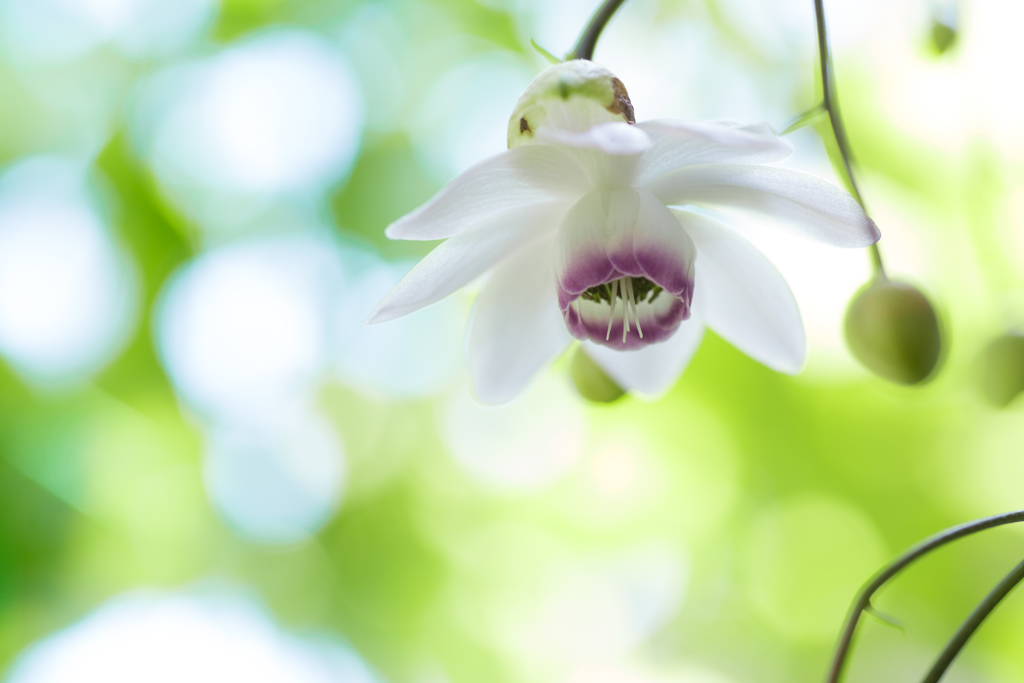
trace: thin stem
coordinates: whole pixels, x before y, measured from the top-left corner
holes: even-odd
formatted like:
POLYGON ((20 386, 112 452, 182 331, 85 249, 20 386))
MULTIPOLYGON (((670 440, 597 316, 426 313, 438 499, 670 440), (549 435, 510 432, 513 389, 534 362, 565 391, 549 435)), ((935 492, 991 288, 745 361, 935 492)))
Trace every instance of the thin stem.
POLYGON ((582 33, 575 47, 568 55, 566 59, 581 59, 592 60, 596 44, 603 30, 617 10, 626 0, 605 0, 592 17, 582 33))
MULTIPOLYGON (((852 194, 866 212, 866 208, 852 171, 852 154, 837 100, 833 68, 824 12, 823 0, 814 0, 815 6, 819 56, 823 93, 823 106, 828 114, 830 122, 842 160, 848 186, 852 194)), ((871 248, 876 275, 886 277, 881 254, 876 242, 871 248)))
POLYGON ((980 625, 995 608, 1013 589, 1024 577, 1024 561, 1022 561, 994 588, 961 625, 949 641, 923 681, 923 683, 937 683, 960 651, 980 625))
POLYGON ((863 587, 849 610, 833 659, 827 679, 828 683, 839 683, 847 656, 861 615, 871 603, 872 596, 886 583, 911 563, 930 552, 953 541, 978 532, 1003 525, 1024 521, 1024 509, 969 522, 950 528, 931 537, 914 546, 881 570, 863 587))

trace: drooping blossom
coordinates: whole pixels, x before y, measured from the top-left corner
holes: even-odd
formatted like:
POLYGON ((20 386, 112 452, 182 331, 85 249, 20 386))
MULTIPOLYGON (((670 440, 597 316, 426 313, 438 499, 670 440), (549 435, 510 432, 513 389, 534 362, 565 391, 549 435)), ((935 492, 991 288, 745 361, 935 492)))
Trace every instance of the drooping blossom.
POLYGON ((426 204, 387 227, 391 239, 446 240, 415 266, 373 311, 367 322, 378 323, 404 315, 436 302, 488 272, 470 323, 467 357, 471 388, 481 403, 501 403, 514 397, 548 363, 578 338, 589 355, 624 389, 655 395, 673 383, 699 345, 706 325, 751 357, 781 372, 795 373, 802 367, 807 347, 798 307, 785 280, 764 256, 732 226, 708 216, 709 210, 739 217, 767 218, 805 236, 839 247, 866 247, 880 238, 876 227, 849 193, 811 174, 770 165, 789 156, 792 147, 766 124, 740 125, 715 121, 654 120, 636 124, 625 86, 606 69, 586 60, 573 60, 546 69, 524 92, 510 118, 507 151, 478 164, 454 179, 426 204))

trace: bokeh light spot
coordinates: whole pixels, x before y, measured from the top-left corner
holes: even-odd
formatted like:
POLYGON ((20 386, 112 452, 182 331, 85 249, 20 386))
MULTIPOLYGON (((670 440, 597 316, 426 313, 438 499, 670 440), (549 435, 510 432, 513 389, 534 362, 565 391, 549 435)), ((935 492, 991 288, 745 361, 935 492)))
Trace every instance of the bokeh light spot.
POLYGON ((586 664, 571 672, 565 683, 732 683, 733 679, 720 672, 702 666, 688 665, 674 666, 666 670, 657 670, 650 667, 634 665, 603 664, 586 664))
POLYGON ((653 542, 599 557, 552 563, 536 582, 511 595, 495 614, 503 639, 519 654, 533 657, 542 656, 554 661, 573 663, 623 656, 639 645, 675 614, 684 596, 689 568, 679 549, 653 542))
POLYGON ((863 512, 838 500, 815 494, 794 497, 762 512, 754 521, 745 545, 743 566, 747 588, 754 605, 766 620, 786 636, 801 641, 823 643, 832 641, 857 588, 873 574, 885 559, 885 547, 875 526, 863 512))
POLYGON ((127 256, 118 248, 88 192, 83 167, 71 161, 50 157, 35 157, 7 169, 0 178, 0 352, 29 378, 41 382, 60 382, 84 378, 101 368, 123 346, 134 321, 137 293, 133 267, 127 256))
POLYGON ((207 61, 157 76, 137 114, 142 120, 135 122, 160 177, 173 184, 194 184, 227 191, 248 192, 287 192, 321 188, 341 178, 351 165, 359 146, 363 112, 362 98, 350 67, 336 50, 317 36, 292 29, 266 32, 239 43, 207 61))
POLYGON ((229 427, 215 428, 209 438, 205 469, 207 485, 212 499, 222 514, 241 534, 258 541, 273 543, 288 543, 304 539, 319 529, 331 516, 339 504, 345 479, 345 464, 341 445, 328 423, 314 415, 308 415, 290 424, 236 429, 229 427))
POLYGON ((461 365, 460 349, 464 335, 465 316, 456 297, 450 297, 429 307, 385 324, 365 325, 364 320, 377 304, 401 279, 414 264, 407 262, 387 263, 368 250, 345 249, 345 283, 334 308, 332 345, 334 365, 340 379, 351 386, 390 397, 409 398, 435 393, 451 383, 461 365))
POLYGON ((329 243, 310 238, 294 237, 251 242, 220 248, 200 257, 174 276, 161 299, 156 320, 161 357, 177 390, 192 408, 200 413, 237 422, 257 423, 280 410, 291 400, 309 393, 325 363, 327 301, 338 285, 338 267, 329 243))
POLYGON ((506 149, 508 117, 520 95, 534 75, 523 63, 500 53, 493 53, 459 64, 438 79, 421 102, 411 125, 411 133, 425 166, 439 182, 445 182, 474 164, 506 149))
POLYGON ((334 638, 303 639, 281 631, 255 602, 234 594, 196 592, 164 595, 140 593, 125 595, 108 602, 81 621, 41 641, 22 654, 5 680, 9 683, 137 683, 144 680, 150 683, 223 683, 230 680, 251 683, 377 683, 378 679, 351 648, 334 638))
POLYGON ((586 423, 579 401, 563 378, 557 378, 548 373, 538 378, 524 393, 510 403, 496 407, 486 407, 476 403, 467 391, 458 392, 448 403, 442 419, 443 434, 455 462, 470 476, 487 487, 499 491, 535 491, 547 487, 569 471, 579 459, 584 444, 586 423))
POLYGON ((128 56, 139 58, 165 56, 181 48, 197 35, 211 21, 215 8, 213 0, 54 0, 0 0, 0 44, 9 58, 28 64, 51 64, 75 59, 106 43, 112 43, 128 56))

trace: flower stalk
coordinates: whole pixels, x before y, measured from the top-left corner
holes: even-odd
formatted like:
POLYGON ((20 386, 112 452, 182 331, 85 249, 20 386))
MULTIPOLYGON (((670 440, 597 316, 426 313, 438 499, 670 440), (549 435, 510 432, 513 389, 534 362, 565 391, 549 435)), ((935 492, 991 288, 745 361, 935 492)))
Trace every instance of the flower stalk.
MULTIPOLYGON (((843 164, 842 165, 848 189, 861 206, 866 208, 852 171, 852 154, 837 100, 834 74, 825 18, 823 0, 814 0, 815 6, 818 46, 823 95, 821 106, 828 115, 829 120, 843 164)), ((879 277, 885 278, 885 270, 878 243, 870 246, 875 273, 879 277)))
POLYGON ((947 644, 938 658, 924 679, 922 683, 937 683, 957 655, 980 625, 994 609, 1012 590, 1024 577, 1024 561, 1022 561, 997 585, 975 609, 963 623, 947 644))
MULTIPOLYGON (((881 570, 860 590, 849 611, 832 662, 826 683, 839 683, 845 664, 861 615, 871 607, 871 599, 878 590, 910 564, 938 548, 972 534, 1007 524, 1024 521, 1024 509, 977 520, 953 527, 937 534, 914 546, 881 570)), ((987 615, 1024 575, 1016 576, 1024 570, 1021 564, 983 601, 950 641, 932 669, 937 677, 925 679, 926 683, 937 681, 973 632, 987 615), (943 657, 948 657, 943 665, 943 657)))
POLYGON ((595 47, 599 38, 605 27, 618 9, 624 4, 625 0, 606 0, 594 14, 581 34, 576 45, 566 59, 581 59, 592 60, 595 47))

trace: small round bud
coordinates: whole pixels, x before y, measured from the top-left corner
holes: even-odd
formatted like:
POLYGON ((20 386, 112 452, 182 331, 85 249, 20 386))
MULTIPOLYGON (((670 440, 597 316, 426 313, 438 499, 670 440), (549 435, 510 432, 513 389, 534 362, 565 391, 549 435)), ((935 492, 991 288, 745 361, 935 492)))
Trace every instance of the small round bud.
POLYGON ((508 148, 534 143, 537 128, 549 125, 576 132, 586 130, 595 125, 610 122, 635 122, 632 106, 623 83, 608 70, 588 60, 577 59, 554 65, 539 74, 531 83, 520 97, 510 119, 508 129, 508 148))
POLYGON ((846 313, 845 330, 847 343, 854 356, 871 371, 892 382, 909 385, 921 382, 929 377, 938 363, 942 344, 940 331, 936 314, 928 299, 918 290, 910 285, 892 282, 884 278, 876 278, 861 289, 852 300, 846 313))
POLYGON ((937 19, 933 19, 930 34, 930 39, 931 47, 937 55, 941 55, 953 48, 957 39, 957 32, 954 28, 937 19))
POLYGON ((931 21, 928 39, 928 46, 933 53, 940 56, 946 53, 955 47, 958 39, 959 10, 957 0, 933 0, 931 4, 931 21))
POLYGON ((981 387, 984 394, 992 403, 999 407, 1007 407, 1024 389, 1024 335, 1017 333, 1007 333, 991 342, 981 355, 981 387))
POLYGON ((626 392, 613 381, 580 347, 576 349, 571 364, 570 374, 575 385, 581 396, 590 401, 601 403, 611 403, 622 397, 626 392))

